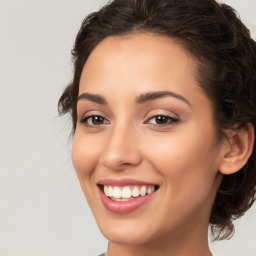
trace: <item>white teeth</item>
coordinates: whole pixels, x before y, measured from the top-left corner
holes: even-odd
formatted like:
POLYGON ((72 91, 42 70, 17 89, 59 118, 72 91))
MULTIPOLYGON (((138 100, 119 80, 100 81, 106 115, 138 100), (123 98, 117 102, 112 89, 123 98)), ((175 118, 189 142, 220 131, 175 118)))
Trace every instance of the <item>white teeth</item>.
POLYGON ((122 190, 122 198, 129 199, 127 198, 131 198, 131 193, 132 195, 131 190, 129 187, 125 186, 122 190))
POLYGON ((113 187, 108 185, 104 185, 103 188, 104 194, 109 197, 113 200, 118 201, 126 201, 141 196, 145 196, 146 194, 150 194, 155 191, 155 186, 153 185, 149 185, 135 186, 131 185, 131 187, 129 186, 119 187, 117 186, 113 187))
POLYGON ((118 198, 120 199, 112 197, 111 199, 115 201, 128 201, 133 199, 135 198, 124 199, 126 198, 118 198))
POLYGON ((142 186, 140 190, 140 194, 141 196, 145 196, 147 191, 147 190, 146 186, 142 186))
POLYGON ((147 190, 147 194, 150 194, 155 191, 155 186, 149 186, 147 190))
POLYGON ((120 188, 118 187, 114 187, 113 192, 113 193, 112 197, 117 198, 121 198, 122 197, 122 193, 120 188))
MULTIPOLYGON (((113 188, 110 186, 109 185, 108 192, 108 196, 111 197, 113 196, 113 188)), ((104 187, 106 187, 105 185, 104 187)))
POLYGON ((134 197, 138 197, 140 195, 140 191, 138 187, 134 187, 132 191, 132 196, 134 197))
POLYGON ((109 190, 108 186, 104 186, 104 192, 106 196, 109 196, 109 190))

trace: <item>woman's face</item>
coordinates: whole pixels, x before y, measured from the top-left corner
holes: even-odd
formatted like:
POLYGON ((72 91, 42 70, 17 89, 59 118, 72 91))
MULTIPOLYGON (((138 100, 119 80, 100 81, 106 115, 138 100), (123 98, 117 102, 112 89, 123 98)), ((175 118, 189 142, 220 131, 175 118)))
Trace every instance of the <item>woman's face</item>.
POLYGON ((194 75, 196 64, 192 57, 179 45, 170 39, 155 35, 139 33, 121 37, 109 37, 102 41, 93 51, 84 66, 80 82, 79 97, 77 105, 78 121, 73 143, 72 156, 74 166, 84 193, 99 226, 104 235, 113 242, 127 244, 142 244, 167 236, 184 237, 184 234, 206 234, 211 209, 221 177, 218 173, 221 156, 221 146, 217 141, 212 118, 212 105, 199 86, 194 75))

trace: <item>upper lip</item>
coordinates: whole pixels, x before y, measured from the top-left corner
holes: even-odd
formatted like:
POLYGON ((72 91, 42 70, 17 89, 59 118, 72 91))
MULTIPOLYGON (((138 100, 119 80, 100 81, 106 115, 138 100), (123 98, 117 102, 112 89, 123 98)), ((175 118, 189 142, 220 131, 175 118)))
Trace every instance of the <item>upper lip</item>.
POLYGON ((158 185, 150 182, 149 182, 138 180, 127 178, 121 179, 105 178, 107 179, 102 179, 97 182, 98 185, 103 185, 118 186, 135 185, 158 185))

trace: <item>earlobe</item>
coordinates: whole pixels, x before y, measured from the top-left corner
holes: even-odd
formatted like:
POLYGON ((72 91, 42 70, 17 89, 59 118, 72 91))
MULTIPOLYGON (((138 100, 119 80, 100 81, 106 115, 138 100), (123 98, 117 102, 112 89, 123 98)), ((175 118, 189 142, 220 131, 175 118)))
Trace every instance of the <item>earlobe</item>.
POLYGON ((254 141, 255 137, 254 126, 250 123, 246 124, 238 127, 239 128, 227 130, 228 141, 223 145, 222 152, 222 157, 219 168, 220 173, 225 175, 229 175, 239 171, 247 162, 253 150, 254 141))

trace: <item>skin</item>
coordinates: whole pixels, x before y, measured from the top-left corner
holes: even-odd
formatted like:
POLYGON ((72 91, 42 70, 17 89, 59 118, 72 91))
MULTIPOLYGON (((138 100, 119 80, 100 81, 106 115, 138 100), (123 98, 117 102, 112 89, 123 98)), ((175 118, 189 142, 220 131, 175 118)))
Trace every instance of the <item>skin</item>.
POLYGON ((222 176, 219 172, 227 149, 226 144, 218 142, 212 116, 212 104, 199 86, 195 76, 196 62, 184 48, 168 38, 146 33, 139 33, 121 37, 107 37, 93 51, 84 66, 80 82, 79 94, 88 93, 104 97, 106 104, 100 104, 85 98, 79 100, 77 105, 78 121, 73 141, 72 158, 82 189, 100 229, 109 241, 108 256, 148 255, 203 256, 211 255, 208 245, 207 234, 210 213, 222 176), (97 183, 104 178, 113 178, 117 179, 130 178, 160 185, 158 189, 150 201, 135 211, 123 214, 113 213, 107 210, 103 205, 100 198, 97 183), (185 98, 187 102, 174 96, 164 96, 138 104, 135 99, 140 95, 157 91, 170 91, 185 98), (169 118, 164 126, 157 124, 154 115, 169 116, 179 120, 175 123, 169 118), (91 117, 84 122, 79 122, 84 118, 93 115, 104 117, 97 123, 91 117))

